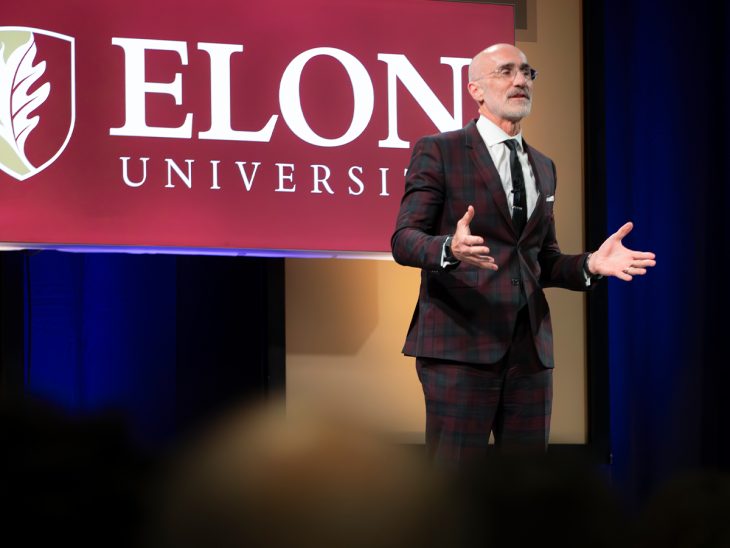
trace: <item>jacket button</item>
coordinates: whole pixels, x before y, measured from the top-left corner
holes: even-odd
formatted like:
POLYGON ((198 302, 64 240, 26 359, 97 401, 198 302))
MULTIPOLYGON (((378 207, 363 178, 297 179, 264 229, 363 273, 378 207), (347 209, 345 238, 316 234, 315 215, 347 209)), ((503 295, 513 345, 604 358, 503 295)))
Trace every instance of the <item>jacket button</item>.
POLYGON ((516 278, 512 278, 511 281, 512 286, 519 286, 520 284, 520 280, 516 278))

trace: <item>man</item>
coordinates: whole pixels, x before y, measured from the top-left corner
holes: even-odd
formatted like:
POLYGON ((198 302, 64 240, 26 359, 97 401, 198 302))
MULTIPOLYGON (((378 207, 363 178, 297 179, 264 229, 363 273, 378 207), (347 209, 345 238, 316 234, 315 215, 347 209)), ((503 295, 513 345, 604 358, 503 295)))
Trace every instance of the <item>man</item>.
POLYGON ((564 255, 557 244, 554 218, 556 180, 554 163, 522 140, 520 121, 530 113, 535 73, 523 52, 509 44, 495 44, 476 55, 470 64, 468 90, 478 105, 480 117, 462 129, 421 139, 414 147, 396 227, 390 244, 397 263, 422 268, 420 293, 403 351, 414 357, 426 400, 426 442, 429 453, 439 461, 460 462, 484 454, 491 431, 498 447, 545 449, 548 440, 552 399, 553 352, 550 313, 542 288, 553 286, 585 291, 601 276, 615 276, 627 282, 656 264, 653 252, 635 252, 624 247, 621 240, 632 230, 632 223, 625 224, 593 253, 564 255))

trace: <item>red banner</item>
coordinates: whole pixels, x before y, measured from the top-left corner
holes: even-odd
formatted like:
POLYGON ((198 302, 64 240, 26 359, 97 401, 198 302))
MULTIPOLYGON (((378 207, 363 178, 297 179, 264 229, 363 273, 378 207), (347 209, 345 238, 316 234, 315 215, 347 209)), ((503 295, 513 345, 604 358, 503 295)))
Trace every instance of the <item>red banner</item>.
POLYGON ((468 62, 475 53, 494 42, 514 42, 513 8, 505 6, 425 0, 270 0, 266 2, 134 0, 119 3, 39 0, 30 3, 13 0, 0 12, 0 242, 18 246, 67 248, 75 246, 178 251, 295 254, 299 252, 387 252, 413 142, 423 135, 456 128, 475 115, 476 107, 466 91, 468 62))

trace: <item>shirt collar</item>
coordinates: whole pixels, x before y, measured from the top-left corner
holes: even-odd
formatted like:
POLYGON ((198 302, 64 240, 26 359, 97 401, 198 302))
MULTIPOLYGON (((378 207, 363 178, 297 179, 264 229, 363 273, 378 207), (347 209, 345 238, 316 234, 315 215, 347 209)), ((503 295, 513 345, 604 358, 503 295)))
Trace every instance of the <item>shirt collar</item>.
POLYGON ((494 123, 482 115, 480 117, 476 123, 477 128, 481 136, 488 148, 513 138, 518 143, 521 150, 524 149, 521 132, 514 136, 510 136, 494 123))

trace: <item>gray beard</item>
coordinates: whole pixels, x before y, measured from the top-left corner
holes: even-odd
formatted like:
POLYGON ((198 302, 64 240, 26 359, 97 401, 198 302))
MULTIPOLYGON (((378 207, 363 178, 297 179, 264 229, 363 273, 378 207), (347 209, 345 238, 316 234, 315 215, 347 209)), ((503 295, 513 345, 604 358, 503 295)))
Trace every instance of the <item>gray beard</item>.
POLYGON ((508 112, 504 112, 506 120, 515 121, 519 121, 526 117, 530 114, 531 110, 531 101, 526 105, 518 109, 514 109, 508 112))

